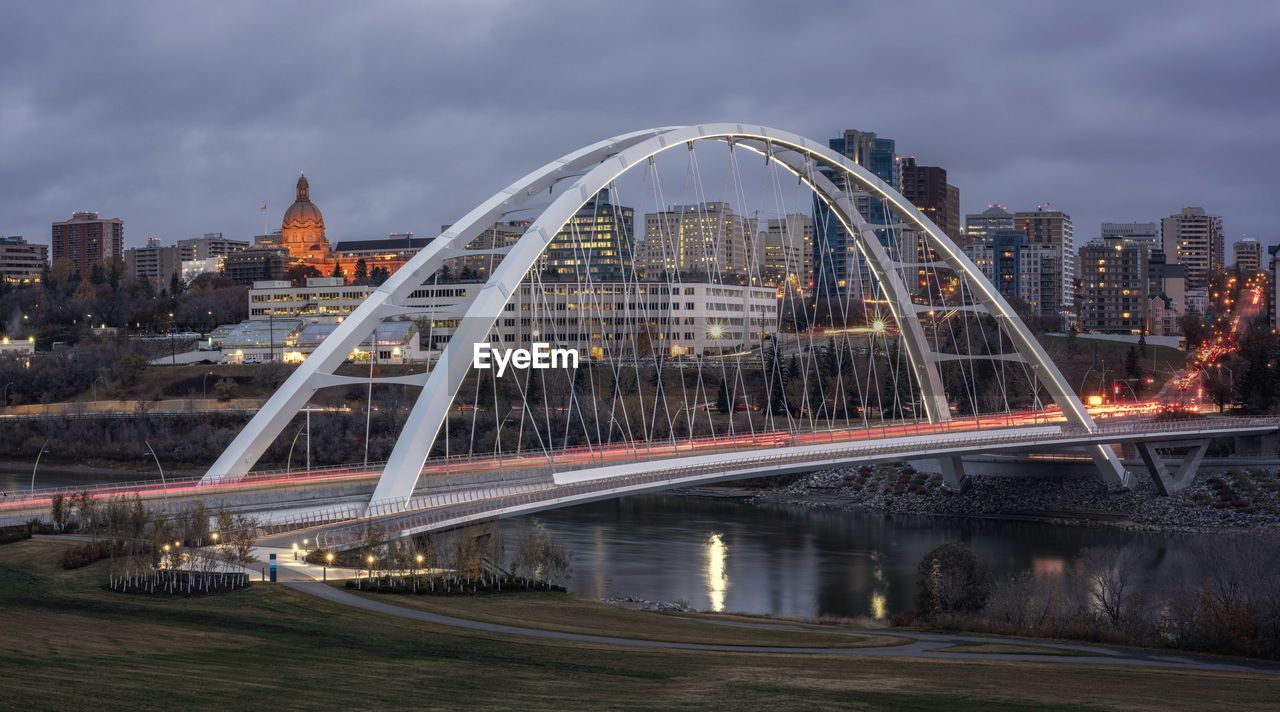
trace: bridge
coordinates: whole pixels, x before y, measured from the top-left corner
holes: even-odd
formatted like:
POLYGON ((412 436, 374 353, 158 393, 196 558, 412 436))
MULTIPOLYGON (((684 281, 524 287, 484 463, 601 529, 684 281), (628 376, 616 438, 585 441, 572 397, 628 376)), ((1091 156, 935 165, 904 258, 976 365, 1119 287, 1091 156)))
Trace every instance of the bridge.
MULTIPOLYGON (((428 244, 358 307, 300 364, 199 480, 122 487, 152 501, 202 500, 269 503, 265 546, 307 539, 333 551, 358 547, 371 526, 398 538, 595 500, 699 484, 922 458, 937 459, 948 489, 965 488, 964 455, 1053 451, 1088 462, 1111 489, 1133 484, 1116 448, 1138 454, 1161 494, 1189 485, 1212 437, 1271 438, 1280 427, 1276 419, 1144 417, 1097 422, 1010 304, 961 247, 890 185, 840 152, 783 130, 740 124, 708 124, 637 131, 592 144, 544 165, 486 200, 428 244), (370 463, 367 424, 364 464, 281 472, 256 466, 328 390, 367 389, 366 424, 380 392, 416 391, 391 451, 370 463), (386 377, 376 373, 373 349, 367 376, 343 367, 386 321, 415 320, 438 351, 420 371, 386 377), (523 347, 540 342, 581 354, 577 368, 481 370, 472 363, 473 346, 523 347), (1169 450, 1182 451, 1174 470, 1165 463, 1169 450), (647 208, 640 233, 635 205, 647 208)), ((52 493, 31 492, 8 503, 8 509, 37 506, 52 493)))

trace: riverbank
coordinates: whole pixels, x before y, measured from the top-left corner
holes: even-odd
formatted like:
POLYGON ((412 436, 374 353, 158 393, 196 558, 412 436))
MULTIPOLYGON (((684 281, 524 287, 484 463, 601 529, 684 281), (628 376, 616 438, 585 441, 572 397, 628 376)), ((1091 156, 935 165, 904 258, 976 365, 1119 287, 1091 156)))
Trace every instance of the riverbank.
MULTIPOLYGON (((821 650, 805 655, 674 648, 672 644, 648 644, 644 649, 555 637, 538 638, 438 624, 354 608, 278 585, 254 584, 246 590, 219 596, 179 599, 124 596, 101 590, 105 563, 65 572, 55 566, 57 542, 29 542, 0 546, 0 697, 13 707, 35 710, 83 708, 89 699, 95 709, 221 709, 251 705, 316 709, 338 706, 504 709, 669 709, 718 707, 784 709, 855 706, 868 709, 965 709, 1079 707, 1186 709, 1259 709, 1275 699, 1279 683, 1275 675, 1117 665, 1080 665, 1086 659, 1005 661, 983 652, 950 659, 887 657, 875 650, 840 654, 821 650)), ((658 618, 668 626, 665 635, 697 636, 703 640, 810 641, 829 634, 828 644, 857 645, 858 634, 731 628, 658 618)), ((612 628, 642 630, 655 615, 588 606, 600 617, 595 635, 617 634, 612 628)), ((559 597, 541 615, 574 625, 582 607, 559 597)), ((443 602, 481 607, 501 599, 443 602)), ((906 645, 884 649, 901 655, 906 645)))
POLYGON ((1280 535, 1280 472, 1262 469, 1201 472, 1191 487, 1169 497, 1158 496, 1150 480, 1138 473, 1130 490, 1108 491, 1103 483, 1093 478, 1009 477, 969 477, 967 490, 957 494, 943 489, 940 475, 918 472, 908 465, 818 471, 772 489, 754 491, 749 501, 760 503, 784 503, 824 509, 855 510, 892 514, 1044 521, 1190 533, 1243 533, 1263 531, 1280 535))

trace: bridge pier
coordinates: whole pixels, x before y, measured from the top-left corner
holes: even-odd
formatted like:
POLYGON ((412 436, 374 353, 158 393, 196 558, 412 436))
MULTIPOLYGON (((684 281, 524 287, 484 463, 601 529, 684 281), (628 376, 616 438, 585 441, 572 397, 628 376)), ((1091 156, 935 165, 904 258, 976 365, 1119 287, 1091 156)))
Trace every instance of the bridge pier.
POLYGON ((1136 443, 1136 447, 1160 495, 1168 496, 1184 489, 1192 483, 1210 443, 1209 438, 1195 441, 1156 443, 1142 442, 1136 443), (1176 472, 1170 473, 1158 448, 1177 450, 1185 450, 1176 472))
POLYGON ((943 486, 946 491, 957 494, 964 492, 969 487, 969 481, 965 473, 963 462, 961 456, 942 456, 938 460, 943 478, 943 486))
POLYGON ((1280 451, 1280 436, 1275 432, 1262 435, 1253 435, 1237 436, 1233 438, 1234 452, 1236 456, 1266 458, 1275 457, 1280 451))

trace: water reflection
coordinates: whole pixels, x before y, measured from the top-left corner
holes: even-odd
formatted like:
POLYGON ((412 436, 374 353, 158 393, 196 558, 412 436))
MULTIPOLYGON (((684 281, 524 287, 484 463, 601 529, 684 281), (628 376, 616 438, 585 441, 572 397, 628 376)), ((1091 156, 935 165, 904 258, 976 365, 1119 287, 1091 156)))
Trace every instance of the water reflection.
MULTIPOLYGON (((535 515, 571 554, 573 574, 568 586, 579 595, 596 598, 620 594, 665 601, 683 600, 700 609, 793 615, 888 618, 913 606, 917 563, 930 548, 947 540, 965 543, 998 578, 1029 572, 1040 578, 1067 574, 1084 548, 1128 546, 1141 550, 1146 568, 1164 567, 1167 556, 1187 545, 1189 536, 1136 532, 1104 527, 1076 527, 1036 523, 893 516, 778 505, 758 506, 729 501, 669 496, 644 496, 591 504, 535 515)), ((517 518, 507 524, 514 538, 529 521, 517 518)))
POLYGON ((720 612, 724 610, 725 598, 728 587, 729 581, 726 571, 726 558, 727 548, 720 533, 714 533, 708 537, 707 543, 706 560, 707 591, 710 602, 710 610, 714 612, 720 612))
POLYGON ((884 572, 883 567, 879 565, 880 557, 880 552, 872 552, 871 559, 873 563, 872 576, 873 585, 870 597, 870 614, 873 619, 878 621, 885 620, 888 616, 888 599, 885 591, 888 584, 884 572))

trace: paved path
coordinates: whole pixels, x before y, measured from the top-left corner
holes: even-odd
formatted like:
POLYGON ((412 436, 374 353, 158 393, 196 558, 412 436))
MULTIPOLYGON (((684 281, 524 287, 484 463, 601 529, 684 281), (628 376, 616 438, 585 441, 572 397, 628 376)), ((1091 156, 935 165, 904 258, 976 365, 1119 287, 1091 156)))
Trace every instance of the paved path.
MULTIPOLYGON (((453 617, 395 605, 353 594, 326 584, 314 582, 285 582, 289 588, 330 602, 371 612, 475 631, 548 640, 600 644, 643 649, 666 649, 722 652, 915 658, 978 661, 987 660, 1117 666, 1134 666, 1197 671, 1237 672, 1273 675, 1280 675, 1280 667, 1251 662, 1073 644, 1048 644, 1004 638, 900 631, 837 630, 864 636, 886 638, 886 646, 858 648, 761 646, 670 642, 574 633, 520 627, 453 617), (945 648, 961 644, 994 644, 1065 651, 1069 654, 983 654, 948 652, 945 648), (897 644, 894 639, 910 639, 908 644, 897 644)), ((754 628, 814 632, 816 628, 799 625, 689 619, 692 624, 700 623, 754 628)))

